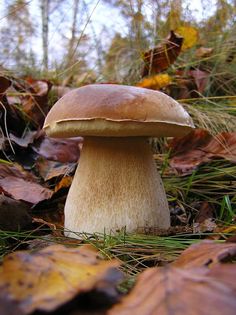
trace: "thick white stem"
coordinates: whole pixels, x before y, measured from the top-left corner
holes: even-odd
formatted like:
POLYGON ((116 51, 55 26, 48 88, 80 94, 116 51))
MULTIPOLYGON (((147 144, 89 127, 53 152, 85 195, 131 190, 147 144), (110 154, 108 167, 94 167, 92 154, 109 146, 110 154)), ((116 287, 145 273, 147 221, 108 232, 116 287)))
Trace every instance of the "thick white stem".
POLYGON ((69 191, 65 207, 65 234, 68 236, 77 237, 73 233, 68 231, 93 233, 96 232, 105 233, 115 232, 125 228, 127 232, 133 232, 140 227, 149 227, 168 228, 170 224, 170 216, 166 197, 161 179, 156 169, 150 148, 147 142, 146 138, 136 137, 121 138, 89 137, 85 139, 78 167, 71 187, 69 191))

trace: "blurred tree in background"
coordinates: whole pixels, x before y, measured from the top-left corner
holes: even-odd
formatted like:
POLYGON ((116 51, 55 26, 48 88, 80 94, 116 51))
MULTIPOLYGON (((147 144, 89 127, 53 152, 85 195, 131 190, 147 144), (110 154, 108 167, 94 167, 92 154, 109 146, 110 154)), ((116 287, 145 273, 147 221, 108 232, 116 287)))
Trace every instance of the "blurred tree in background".
POLYGON ((28 67, 34 67, 36 57, 34 52, 32 48, 33 46, 33 37, 35 34, 35 26, 33 22, 33 18, 29 11, 28 2, 25 0, 12 0, 10 1, 6 1, 5 5, 6 9, 5 19, 4 17, 5 24, 0 30, 1 52, 1 61, 3 64, 10 59, 10 67, 16 68, 18 70, 23 69, 27 66, 28 67))

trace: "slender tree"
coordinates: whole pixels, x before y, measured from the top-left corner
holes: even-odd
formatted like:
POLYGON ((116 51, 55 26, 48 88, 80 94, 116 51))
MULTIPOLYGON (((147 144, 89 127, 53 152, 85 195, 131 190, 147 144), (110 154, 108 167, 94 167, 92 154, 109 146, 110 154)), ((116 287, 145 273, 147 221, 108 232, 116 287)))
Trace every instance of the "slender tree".
POLYGON ((69 39, 68 47, 67 60, 66 64, 66 68, 71 66, 75 62, 76 52, 76 46, 78 38, 77 37, 77 33, 78 29, 77 28, 78 16, 79 4, 79 0, 74 0, 73 3, 73 14, 71 28, 71 35, 69 39))
POLYGON ((42 25, 42 37, 43 55, 43 64, 44 70, 48 70, 48 43, 49 25, 49 8, 50 0, 41 0, 40 6, 41 6, 42 25))

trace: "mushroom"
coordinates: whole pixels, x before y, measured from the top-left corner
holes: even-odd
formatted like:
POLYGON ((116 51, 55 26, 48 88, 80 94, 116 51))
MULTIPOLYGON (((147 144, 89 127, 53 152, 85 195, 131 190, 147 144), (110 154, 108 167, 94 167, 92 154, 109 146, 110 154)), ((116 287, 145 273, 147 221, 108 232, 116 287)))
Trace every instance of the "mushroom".
POLYGON ((66 200, 65 209, 65 235, 72 237, 79 237, 73 232, 100 233, 110 233, 118 231, 124 228, 128 232, 134 232, 140 227, 149 227, 153 226, 163 229, 170 227, 170 215, 166 196, 160 176, 157 171, 147 137, 182 136, 189 132, 194 126, 191 118, 181 105, 170 97, 160 92, 136 87, 111 84, 95 84, 85 86, 72 90, 57 101, 48 114, 43 127, 47 134, 52 137, 67 137, 84 136, 84 142, 78 166, 66 200))

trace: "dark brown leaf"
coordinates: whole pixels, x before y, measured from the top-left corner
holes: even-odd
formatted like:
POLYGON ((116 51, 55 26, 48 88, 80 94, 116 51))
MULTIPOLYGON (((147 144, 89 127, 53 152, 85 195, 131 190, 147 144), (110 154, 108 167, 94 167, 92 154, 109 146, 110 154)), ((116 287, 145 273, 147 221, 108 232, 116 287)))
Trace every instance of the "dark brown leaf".
POLYGON ((143 56, 144 63, 145 63, 142 75, 142 77, 152 74, 158 73, 162 71, 167 69, 170 65, 174 63, 178 56, 180 52, 183 41, 183 37, 180 36, 171 31, 168 37, 164 43, 144 53, 143 56))
POLYGON ((11 81, 7 78, 3 76, 0 76, 0 101, 2 97, 2 94, 4 94, 6 90, 10 87, 11 83, 11 81))

